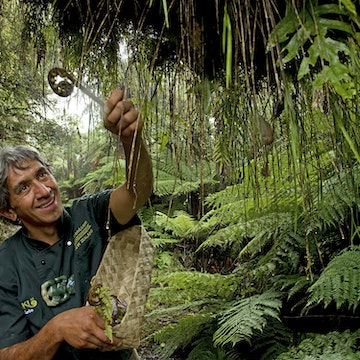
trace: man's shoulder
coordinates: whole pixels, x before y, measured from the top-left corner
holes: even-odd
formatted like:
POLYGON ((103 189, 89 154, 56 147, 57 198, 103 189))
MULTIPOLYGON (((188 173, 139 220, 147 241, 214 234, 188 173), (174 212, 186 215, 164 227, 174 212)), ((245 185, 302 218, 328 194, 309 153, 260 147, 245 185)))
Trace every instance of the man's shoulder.
POLYGON ((13 251, 16 252, 17 250, 21 250, 18 247, 18 245, 21 241, 21 230, 19 230, 14 233, 14 234, 10 236, 6 239, 0 244, 0 255, 6 254, 13 251))
POLYGON ((68 210, 70 210, 79 206, 83 206, 88 203, 96 203, 100 202, 109 201, 108 200, 110 196, 111 190, 106 190, 93 194, 86 194, 73 200, 70 205, 64 207, 68 210))
POLYGON ((21 230, 16 232, 16 233, 9 237, 0 244, 0 265, 1 263, 0 272, 0 277, 3 282, 3 278, 8 279, 13 271, 16 267, 18 263, 19 256, 21 256, 25 250, 22 244, 21 230))

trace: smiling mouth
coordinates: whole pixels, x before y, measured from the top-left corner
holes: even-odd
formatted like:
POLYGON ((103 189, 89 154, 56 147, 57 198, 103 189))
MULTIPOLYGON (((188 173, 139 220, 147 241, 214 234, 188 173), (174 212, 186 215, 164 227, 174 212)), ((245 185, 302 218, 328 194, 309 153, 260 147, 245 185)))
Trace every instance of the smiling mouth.
POLYGON ((50 201, 47 203, 40 206, 38 207, 41 209, 47 208, 48 207, 52 205, 55 201, 54 197, 53 199, 52 197, 51 201, 50 201))

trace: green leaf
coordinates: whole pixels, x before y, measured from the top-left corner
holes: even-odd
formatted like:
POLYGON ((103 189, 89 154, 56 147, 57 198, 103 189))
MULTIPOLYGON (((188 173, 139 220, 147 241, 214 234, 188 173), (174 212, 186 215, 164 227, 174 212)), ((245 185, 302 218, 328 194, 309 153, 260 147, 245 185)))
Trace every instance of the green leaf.
MULTIPOLYGON (((335 73, 339 73, 340 76, 344 76, 344 65, 340 63, 338 53, 342 52, 347 55, 350 54, 350 51, 346 44, 329 38, 324 38, 317 36, 314 41, 313 45, 309 48, 308 53, 309 56, 304 58, 301 63, 299 68, 298 75, 298 80, 302 79, 302 78, 311 71, 309 65, 315 66, 318 58, 326 60, 333 69, 331 70, 335 73)), ((346 67, 345 67, 347 74, 350 70, 346 67)))
POLYGON ((320 18, 318 21, 319 26, 320 28, 324 28, 327 30, 329 29, 343 31, 352 35, 354 34, 352 28, 350 24, 345 22, 345 21, 336 20, 324 18, 320 18))
POLYGON ((319 278, 309 289, 310 296, 307 304, 307 308, 313 304, 324 303, 325 308, 333 302, 336 304, 337 309, 346 304, 349 309, 355 310, 359 305, 359 291, 360 287, 359 266, 360 254, 359 247, 357 246, 343 251, 341 254, 332 259, 319 278))
POLYGON ((313 10, 314 16, 318 17, 324 15, 328 14, 345 15, 347 14, 346 10, 337 4, 325 4, 317 6, 313 10))
POLYGON ((222 44, 222 51, 226 58, 226 64, 225 68, 226 76, 226 85, 227 89, 230 85, 232 72, 232 33, 231 22, 230 17, 227 10, 227 5, 225 2, 224 11, 223 21, 222 44))
POLYGON ((325 83, 329 82, 333 87, 336 92, 344 99, 351 98, 355 95, 356 91, 355 85, 349 73, 349 69, 344 65, 339 63, 330 67, 326 65, 319 74, 315 77, 314 84, 314 89, 320 89, 325 83))
POLYGON ((289 12, 276 26, 270 35, 267 46, 267 52, 268 52, 270 48, 275 46, 278 43, 282 43, 289 39, 290 35, 294 33, 297 30, 298 26, 298 22, 295 13, 291 12, 289 12))
POLYGON ((218 345, 233 344, 243 341, 251 342, 251 338, 256 334, 254 333, 262 332, 266 326, 269 318, 274 318, 279 320, 279 315, 282 304, 280 298, 281 294, 271 291, 267 291, 262 294, 249 297, 236 302, 229 310, 225 311, 220 321, 220 326, 214 335, 214 346, 218 345))
POLYGON ((283 59, 283 63, 286 63, 290 61, 297 55, 299 51, 305 44, 309 39, 308 32, 302 27, 295 33, 287 45, 284 47, 283 52, 287 51, 286 55, 283 59))
POLYGON ((357 13, 356 8, 353 2, 349 0, 340 0, 340 3, 344 5, 348 12, 349 11, 353 16, 357 16, 357 13))
POLYGON ((165 19, 165 23, 167 28, 169 28, 169 24, 168 11, 167 2, 166 0, 162 0, 163 7, 165 19))

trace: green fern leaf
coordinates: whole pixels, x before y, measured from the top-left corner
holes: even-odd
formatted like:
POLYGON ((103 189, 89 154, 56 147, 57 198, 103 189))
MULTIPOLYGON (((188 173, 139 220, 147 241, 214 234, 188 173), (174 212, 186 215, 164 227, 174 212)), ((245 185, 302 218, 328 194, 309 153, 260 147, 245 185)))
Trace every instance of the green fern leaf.
POLYGON ((288 351, 281 354, 275 360, 286 360, 290 359, 307 360, 313 359, 322 360, 356 360, 360 359, 360 352, 356 351, 357 345, 357 340, 360 335, 360 331, 358 330, 352 333, 348 330, 342 333, 336 332, 330 332, 326 334, 310 334, 297 346, 291 347, 288 351))
POLYGON ((170 324, 158 331, 153 335, 155 341, 162 344, 161 354, 164 358, 168 359, 174 353, 176 349, 185 347, 190 344, 194 337, 199 334, 206 324, 213 321, 214 316, 211 314, 201 314, 191 314, 181 319, 175 324, 170 324))
MULTIPOLYGON (((344 74, 344 72, 348 76, 349 69, 340 63, 338 55, 339 52, 343 52, 348 55, 350 54, 350 50, 344 43, 334 40, 330 38, 322 38, 317 36, 308 51, 308 57, 304 57, 300 65, 297 77, 299 81, 301 79, 311 71, 309 65, 315 66, 318 59, 319 58, 325 59, 332 67, 335 67, 334 73, 344 74), (339 70, 335 69, 339 68, 339 70), (341 68, 341 72, 339 71, 341 68)), ((338 81, 343 77, 335 79, 338 81)), ((331 76, 330 80, 334 80, 331 76)), ((320 88, 320 82, 318 87, 316 88, 320 88)))
POLYGON ((238 283, 237 277, 233 275, 207 274, 207 273, 179 271, 153 277, 153 284, 156 286, 150 290, 150 298, 159 298, 164 305, 168 305, 172 307, 182 304, 190 303, 196 301, 200 301, 207 299, 210 303, 215 301, 213 299, 228 299, 233 293, 237 287, 238 283))
POLYGON ((242 341, 250 343, 252 338, 255 334, 263 331, 267 324, 268 318, 274 318, 279 319, 279 315, 281 307, 280 293, 277 293, 272 291, 268 291, 262 294, 243 299, 237 302, 228 310, 224 312, 219 321, 220 327, 214 334, 214 346, 218 345, 235 344, 242 341))
POLYGON ((187 358, 187 360, 238 360, 238 356, 230 354, 229 352, 224 349, 220 347, 214 347, 213 344, 212 337, 204 337, 195 342, 195 346, 190 353, 187 358))
POLYGON ((310 294, 307 305, 307 308, 314 304, 324 303, 325 308, 333 301, 338 309, 345 304, 354 311, 359 306, 360 296, 359 297, 360 289, 360 247, 352 247, 344 251, 333 259, 328 265, 318 279, 309 289, 310 294))

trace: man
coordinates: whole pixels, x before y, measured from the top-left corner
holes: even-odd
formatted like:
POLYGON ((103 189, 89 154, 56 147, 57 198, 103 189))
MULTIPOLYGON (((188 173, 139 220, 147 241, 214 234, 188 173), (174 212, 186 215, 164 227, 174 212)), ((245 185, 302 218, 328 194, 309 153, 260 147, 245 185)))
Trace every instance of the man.
POLYGON ((131 178, 131 186, 124 184, 112 191, 106 191, 75 200, 71 207, 63 208, 58 186, 47 163, 34 150, 21 146, 5 149, 0 154, 0 214, 11 221, 21 223, 22 228, 0 246, 0 359, 26 360, 31 359, 129 359, 131 351, 116 351, 121 341, 114 337, 112 344, 104 333, 105 325, 103 319, 90 307, 85 305, 90 280, 98 268, 106 243, 108 231, 106 227, 109 212, 111 232, 115 233, 123 228, 140 223, 135 213, 146 201, 152 192, 152 170, 151 161, 141 138, 142 121, 131 100, 123 100, 123 90, 117 89, 112 92, 104 108, 104 127, 113 133, 121 136, 128 166, 130 157, 134 158, 133 175, 127 174, 127 178, 131 178))

